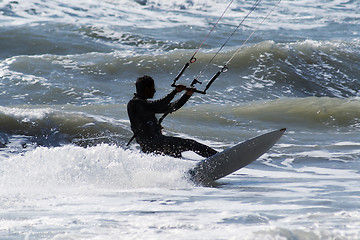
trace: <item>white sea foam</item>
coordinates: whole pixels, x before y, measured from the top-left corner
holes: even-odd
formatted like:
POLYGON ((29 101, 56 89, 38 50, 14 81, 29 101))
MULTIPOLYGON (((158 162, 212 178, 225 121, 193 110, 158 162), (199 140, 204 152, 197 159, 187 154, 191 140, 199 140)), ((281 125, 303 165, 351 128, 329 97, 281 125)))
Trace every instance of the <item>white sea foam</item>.
MULTIPOLYGON (((75 1, 67 0, 46 2, 38 0, 24 1, 15 1, 7 0, 0 3, 0 8, 3 9, 8 20, 3 24, 23 24, 27 22, 36 22, 54 20, 66 22, 73 22, 75 19, 77 22, 88 23, 89 19, 94 22, 100 25, 105 25, 116 20, 117 26, 132 26, 150 28, 157 27, 161 28, 179 25, 204 26, 208 26, 207 16, 213 18, 211 22, 215 22, 215 19, 220 16, 230 2, 226 1, 213 0, 209 2, 204 0, 198 1, 194 1, 184 0, 180 1, 170 0, 148 0, 142 1, 124 0, 102 1, 100 4, 97 0, 75 1), (13 16, 17 17, 17 21, 11 21, 13 16), (154 11, 159 13, 154 16, 154 11)), ((349 2, 345 4, 341 1, 328 1, 319 5, 310 0, 295 1, 286 1, 284 0, 274 12, 271 17, 262 27, 267 29, 282 28, 288 28, 296 30, 325 26, 328 21, 342 22, 347 19, 351 18, 356 19, 358 13, 356 11, 359 6, 357 1, 349 2), (321 18, 323 21, 316 21, 321 18)), ((250 1, 235 2, 231 6, 224 18, 223 23, 235 25, 244 17, 254 2, 250 1)), ((263 18, 277 1, 263 1, 255 12, 249 18, 248 26, 256 27, 259 23, 259 19, 263 18)))
POLYGON ((85 187, 89 185, 94 186, 94 188, 108 187, 117 189, 159 187, 182 187, 189 186, 185 177, 186 169, 193 163, 182 160, 174 160, 173 158, 147 155, 123 149, 115 146, 101 145, 95 147, 83 148, 69 145, 64 147, 46 148, 39 147, 20 155, 14 156, 2 161, 1 173, 3 173, 1 177, 2 191, 6 189, 11 192, 14 188, 40 188, 51 189, 55 187, 65 188, 70 187, 85 187))
POLYGON ((26 121, 28 122, 32 120, 41 119, 45 117, 48 114, 52 113, 54 111, 50 108, 44 108, 30 109, 19 107, 6 107, 0 106, 0 113, 9 116, 16 118, 20 118, 24 119, 21 121, 26 121))

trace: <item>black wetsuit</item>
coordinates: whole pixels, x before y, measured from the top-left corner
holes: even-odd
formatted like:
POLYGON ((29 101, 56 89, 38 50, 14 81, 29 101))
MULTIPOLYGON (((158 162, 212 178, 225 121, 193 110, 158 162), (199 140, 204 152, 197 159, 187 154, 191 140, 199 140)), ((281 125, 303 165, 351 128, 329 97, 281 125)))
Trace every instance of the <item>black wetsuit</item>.
POLYGON ((185 94, 178 100, 171 103, 177 92, 178 91, 174 90, 163 98, 158 100, 151 101, 135 94, 134 98, 129 101, 127 108, 132 130, 136 140, 140 145, 143 152, 148 153, 156 153, 170 155, 176 157, 181 157, 181 153, 185 151, 192 151, 204 157, 208 157, 214 155, 217 151, 205 145, 190 139, 183 139, 178 137, 166 136, 161 133, 162 128, 154 114, 163 113, 170 111, 176 111, 184 105, 190 97, 185 94))

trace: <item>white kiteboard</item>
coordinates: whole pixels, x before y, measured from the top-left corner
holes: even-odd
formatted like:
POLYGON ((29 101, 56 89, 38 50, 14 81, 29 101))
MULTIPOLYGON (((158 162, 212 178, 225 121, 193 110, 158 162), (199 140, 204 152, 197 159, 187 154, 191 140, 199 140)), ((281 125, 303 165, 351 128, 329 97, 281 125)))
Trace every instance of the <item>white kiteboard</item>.
POLYGON ((213 183, 215 181, 232 173, 251 163, 261 156, 266 152, 279 140, 286 130, 285 128, 278 130, 274 131, 258 136, 236 145, 214 155, 197 163, 193 169, 189 170, 190 179, 197 184, 205 185, 213 183))

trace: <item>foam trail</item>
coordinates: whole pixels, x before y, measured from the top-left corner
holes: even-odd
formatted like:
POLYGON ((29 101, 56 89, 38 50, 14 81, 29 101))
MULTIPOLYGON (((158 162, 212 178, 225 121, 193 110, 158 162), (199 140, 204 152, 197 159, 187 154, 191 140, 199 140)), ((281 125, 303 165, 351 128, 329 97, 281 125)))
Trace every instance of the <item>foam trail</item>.
POLYGON ((2 161, 1 170, 2 174, 1 179, 2 191, 18 191, 35 188, 54 189, 59 188, 63 190, 67 188, 96 188, 122 189, 145 188, 169 188, 188 187, 192 185, 185 179, 185 172, 193 163, 182 160, 175 160, 169 157, 152 156, 124 149, 114 146, 104 144, 94 147, 84 148, 68 145, 63 147, 47 148, 39 147, 22 155, 15 156, 2 161))

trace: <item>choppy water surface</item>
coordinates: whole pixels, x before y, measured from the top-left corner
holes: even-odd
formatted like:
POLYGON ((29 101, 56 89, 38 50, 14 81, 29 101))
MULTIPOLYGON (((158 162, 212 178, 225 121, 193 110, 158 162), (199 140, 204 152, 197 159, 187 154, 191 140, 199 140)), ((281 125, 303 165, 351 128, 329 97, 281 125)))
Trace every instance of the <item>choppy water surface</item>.
MULTIPOLYGON (((230 2, 214 0, 198 1, 138 1, 134 0, 82 1, 2 0, 0 7, 0 239, 243 239, 360 239, 359 161, 360 157, 360 82, 359 75, 360 49, 360 1, 338 0, 318 1, 303 0, 297 1, 283 0, 244 46, 243 43, 278 1, 263 0, 238 29, 225 47, 202 73, 196 86, 202 90, 210 78, 239 50, 228 66, 230 71, 222 73, 205 95, 195 94, 182 109, 166 118, 163 125, 168 134, 195 139, 220 150, 265 132, 286 127, 287 131, 278 144, 256 162, 219 181, 213 188, 193 186, 182 174, 201 158, 189 153, 185 157, 197 160, 174 159, 170 157, 147 155, 140 152, 137 145, 125 146, 132 135, 126 111, 126 104, 133 94, 135 78, 145 74, 153 76, 157 86, 156 97, 162 97, 168 92, 175 76, 196 50, 230 2)), ((189 84, 206 65, 256 2, 236 0, 231 6, 197 54, 197 61, 190 66, 178 83, 189 84)))

